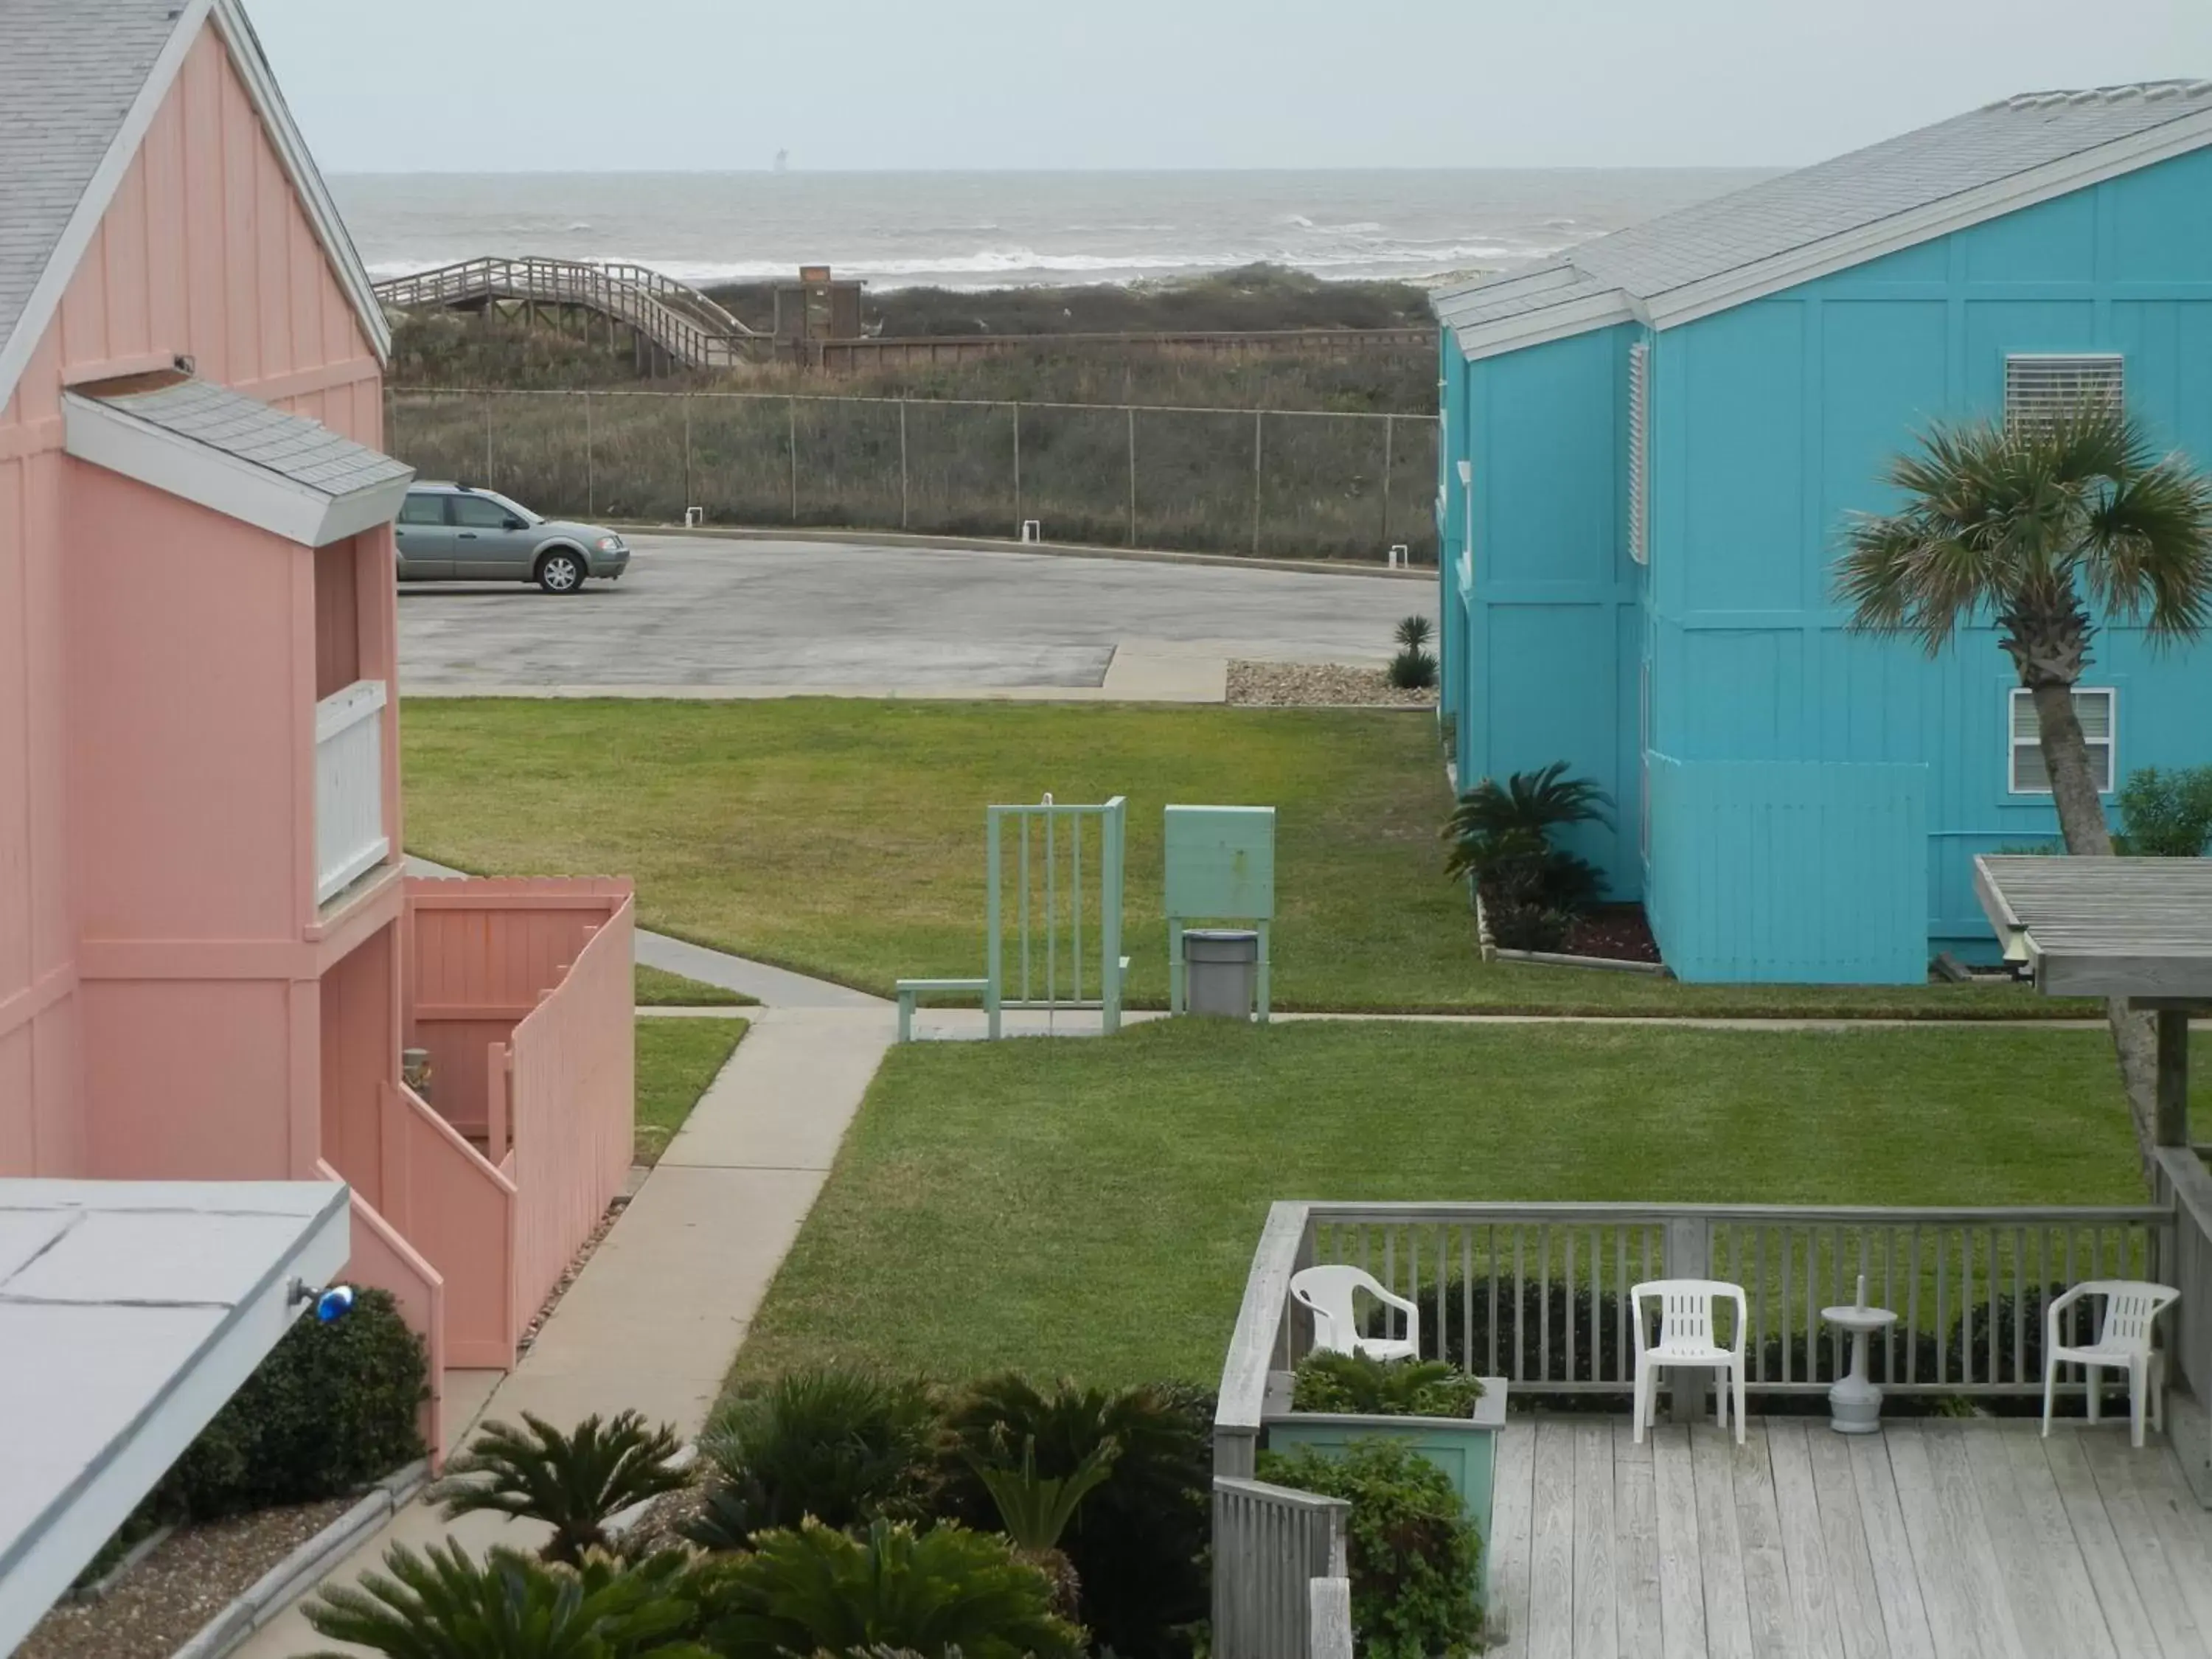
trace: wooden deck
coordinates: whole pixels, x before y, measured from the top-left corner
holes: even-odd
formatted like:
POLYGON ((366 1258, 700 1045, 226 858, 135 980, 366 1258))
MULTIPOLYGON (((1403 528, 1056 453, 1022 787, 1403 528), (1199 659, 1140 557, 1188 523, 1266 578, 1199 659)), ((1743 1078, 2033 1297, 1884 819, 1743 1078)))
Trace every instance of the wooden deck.
POLYGON ((1516 1419, 1500 1438, 1491 1569, 1492 1615, 1514 1659, 2212 1659, 2212 1516, 2197 1505, 2162 1441, 2131 1452, 2124 1418, 2097 1429, 2058 1427, 2045 1442, 2035 1420, 1893 1422, 1878 1437, 1842 1437, 1819 1418, 1753 1419, 1742 1448, 1709 1422, 1691 1430, 1662 1425, 1637 1446, 1626 1418, 1516 1419))

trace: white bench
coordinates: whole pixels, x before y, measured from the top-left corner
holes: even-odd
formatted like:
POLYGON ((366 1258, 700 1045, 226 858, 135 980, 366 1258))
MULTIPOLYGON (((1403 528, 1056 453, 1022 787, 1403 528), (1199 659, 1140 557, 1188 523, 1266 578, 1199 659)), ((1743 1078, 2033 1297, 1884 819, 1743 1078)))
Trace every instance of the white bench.
POLYGON ((986 978, 917 978, 898 980, 896 984, 897 1008, 897 1042, 902 1044, 911 1041, 913 1016, 919 1000, 925 995, 981 994, 988 991, 990 981, 986 978))

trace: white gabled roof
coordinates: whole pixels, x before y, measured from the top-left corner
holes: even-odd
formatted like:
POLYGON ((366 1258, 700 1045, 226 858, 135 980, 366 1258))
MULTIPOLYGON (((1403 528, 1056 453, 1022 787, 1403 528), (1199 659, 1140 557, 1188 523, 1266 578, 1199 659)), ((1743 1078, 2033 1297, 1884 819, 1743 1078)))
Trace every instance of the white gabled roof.
POLYGON ((319 424, 220 386, 177 373, 76 386, 64 393, 64 445, 68 453, 309 547, 319 547, 392 520, 403 503, 414 469, 319 424))
POLYGON ((0 1654, 11 1651, 300 1315, 293 1282, 320 1287, 343 1267, 351 1245, 349 1189, 337 1182, 0 1180, 0 1654))
POLYGON ((49 325, 82 255, 204 23, 212 21, 379 358, 389 356, 389 330, 368 275, 283 100, 239 0, 0 0, 0 405, 10 398, 26 363, 49 325))
POLYGON ((2015 96, 1923 129, 1688 207, 1582 245, 1542 270, 1500 276, 1437 294, 1431 306, 1469 358, 1485 357, 1619 321, 1640 320, 1658 329, 1678 325, 2212 143, 2212 81, 2172 81, 2015 96))

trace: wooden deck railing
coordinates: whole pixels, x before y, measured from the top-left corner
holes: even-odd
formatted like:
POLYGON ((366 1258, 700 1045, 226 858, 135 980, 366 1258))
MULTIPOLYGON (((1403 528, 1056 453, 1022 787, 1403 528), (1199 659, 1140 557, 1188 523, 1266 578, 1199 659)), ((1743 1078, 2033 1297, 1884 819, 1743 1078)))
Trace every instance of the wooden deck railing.
POLYGON ((1217 1659, 1305 1659, 1312 1650, 1311 1606, 1313 1580, 1346 1577, 1346 1525, 1351 1507, 1346 1501, 1247 1480, 1217 1477, 1213 1483, 1213 1553, 1212 1651, 1217 1659))
MULTIPOLYGON (((1216 1426, 1216 1474, 1249 1476, 1269 1370, 1294 1367, 1310 1337, 1304 1320, 1288 1317, 1287 1280, 1300 1267, 1328 1261, 1357 1264, 1422 1308, 1422 1347, 1479 1374, 1506 1376, 1519 1393, 1630 1396, 1634 1376, 1630 1286, 1656 1277, 1711 1277, 1742 1284, 1747 1291, 1747 1380, 1752 1394, 1799 1395, 1823 1392, 1849 1363, 1845 1341, 1820 1319, 1822 1307, 1851 1302, 1863 1273, 1869 1302, 1901 1315, 1869 1357, 1875 1381, 1904 1395, 2034 1395, 2042 1389, 2043 1305, 2057 1289, 2087 1277, 2161 1278, 2175 1271, 2174 1212, 2169 1206, 1952 1208, 1948 1209, 1737 1206, 1277 1203, 1256 1251, 1224 1370, 1216 1426)), ((2212 1313, 2184 1339, 2212 1350, 2212 1313)))
POLYGON ((315 902, 321 905, 389 855, 383 803, 383 712, 387 688, 381 680, 361 680, 340 689, 317 704, 315 748, 315 902))

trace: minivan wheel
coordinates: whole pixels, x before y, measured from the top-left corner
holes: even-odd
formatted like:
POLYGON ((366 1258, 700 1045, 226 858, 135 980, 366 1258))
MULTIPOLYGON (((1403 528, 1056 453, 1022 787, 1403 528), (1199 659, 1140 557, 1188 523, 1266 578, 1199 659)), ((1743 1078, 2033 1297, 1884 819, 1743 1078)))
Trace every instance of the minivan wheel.
POLYGON ((571 552, 557 550, 543 556, 537 565, 536 578, 542 589, 548 593, 568 593, 579 591, 586 576, 580 556, 571 552))

